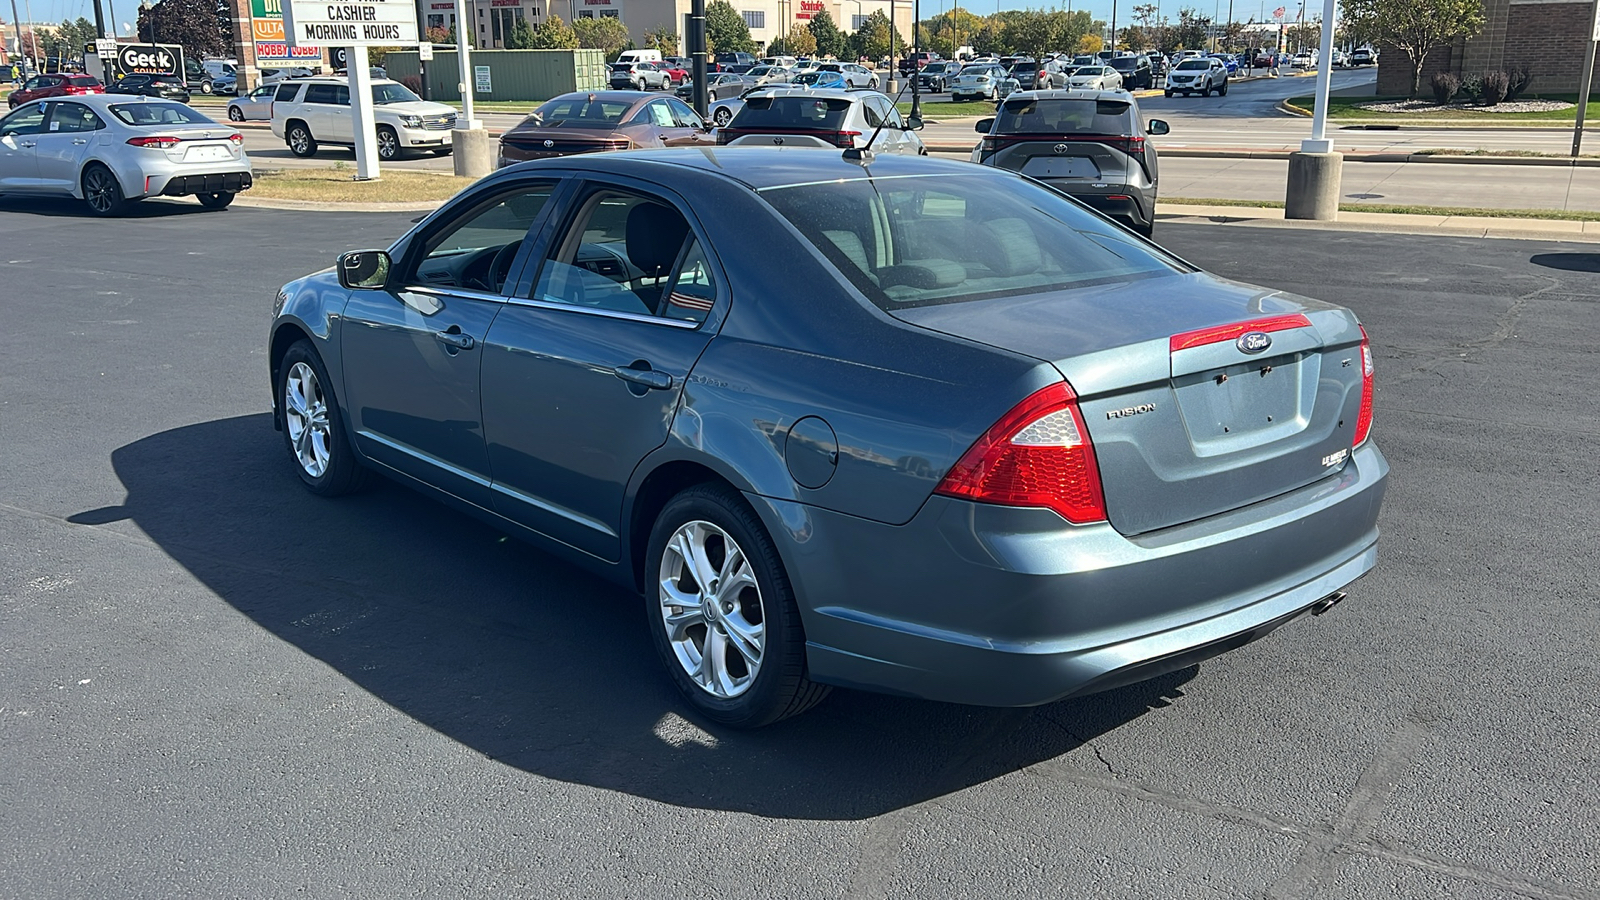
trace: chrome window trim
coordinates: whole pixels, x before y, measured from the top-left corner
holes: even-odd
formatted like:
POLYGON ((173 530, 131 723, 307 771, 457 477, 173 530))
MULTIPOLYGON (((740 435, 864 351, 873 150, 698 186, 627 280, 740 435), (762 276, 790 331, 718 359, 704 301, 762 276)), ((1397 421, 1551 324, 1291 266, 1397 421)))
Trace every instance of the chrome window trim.
POLYGON ((663 317, 581 306, 573 304, 514 297, 502 298, 510 305, 557 311, 566 311, 608 318, 649 323, 690 330, 699 328, 703 323, 671 319, 663 317))

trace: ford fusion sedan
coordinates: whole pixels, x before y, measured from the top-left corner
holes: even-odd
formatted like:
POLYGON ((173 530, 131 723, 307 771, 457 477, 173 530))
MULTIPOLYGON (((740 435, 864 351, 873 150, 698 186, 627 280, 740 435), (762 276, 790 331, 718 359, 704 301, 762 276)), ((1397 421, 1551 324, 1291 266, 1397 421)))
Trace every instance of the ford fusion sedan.
POLYGON ((177 102, 111 94, 96 94, 27 103, 0 120, 0 194, 82 198, 91 213, 101 216, 119 215, 133 201, 156 196, 195 196, 206 208, 225 209, 238 193, 253 185, 253 171, 239 132, 177 102))
POLYGON ((758 726, 808 709, 834 684, 964 703, 1023 707, 1101 690, 1192 665, 1343 600, 1346 588, 1374 566, 1387 465, 1371 438, 1373 371, 1366 335, 1351 312, 1327 303, 1210 276, 1042 185, 1010 171, 912 156, 881 156, 868 167, 835 153, 767 149, 655 149, 510 166, 462 192, 387 249, 354 251, 278 292, 265 350, 285 461, 312 493, 342 495, 379 472, 631 589, 668 676, 699 715, 735 726, 758 726))
POLYGON ((499 166, 525 161, 601 151, 713 143, 707 124, 685 103, 677 98, 638 91, 573 92, 548 101, 499 138, 499 166))

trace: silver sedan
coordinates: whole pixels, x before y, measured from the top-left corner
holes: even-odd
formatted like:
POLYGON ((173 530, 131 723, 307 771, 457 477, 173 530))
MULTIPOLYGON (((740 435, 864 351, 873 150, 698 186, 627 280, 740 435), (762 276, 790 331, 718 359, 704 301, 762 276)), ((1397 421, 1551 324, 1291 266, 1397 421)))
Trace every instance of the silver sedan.
POLYGON ((227 108, 228 120, 237 122, 261 120, 270 121, 272 117, 272 103, 277 90, 276 85, 266 85, 255 89, 246 95, 230 101, 227 108))
POLYGON ((0 120, 0 194, 83 198, 92 214, 109 217, 122 212, 130 202, 154 196, 195 196, 207 208, 220 209, 230 205, 237 192, 251 188, 254 174, 240 133, 230 126, 220 124, 177 102, 110 94, 36 100, 22 105, 0 120))

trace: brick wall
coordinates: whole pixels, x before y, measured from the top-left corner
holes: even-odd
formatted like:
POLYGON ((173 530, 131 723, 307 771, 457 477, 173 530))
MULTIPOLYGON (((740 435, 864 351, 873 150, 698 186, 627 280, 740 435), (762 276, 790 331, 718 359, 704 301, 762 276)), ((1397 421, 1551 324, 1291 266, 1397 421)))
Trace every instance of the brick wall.
MULTIPOLYGON (((1524 2, 1520 0, 1489 0, 1485 4, 1486 26, 1478 36, 1436 49, 1428 57, 1423 68, 1420 96, 1429 96, 1428 81, 1435 72, 1450 70, 1462 75, 1479 74, 1487 70, 1527 66, 1534 74, 1532 93, 1573 93, 1578 90, 1592 7, 1589 3, 1560 0, 1553 2, 1524 2)), ((1407 96, 1410 91, 1410 76, 1407 56, 1395 47, 1381 45, 1377 90, 1378 96, 1407 96)), ((1595 89, 1600 92, 1600 75, 1596 75, 1595 89)))

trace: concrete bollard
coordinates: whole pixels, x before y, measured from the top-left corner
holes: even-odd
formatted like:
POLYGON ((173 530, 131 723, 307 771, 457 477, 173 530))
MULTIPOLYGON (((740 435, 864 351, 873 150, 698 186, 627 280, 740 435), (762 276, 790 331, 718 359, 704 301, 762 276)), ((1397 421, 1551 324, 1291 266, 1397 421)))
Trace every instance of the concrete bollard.
POLYGON ((455 176, 481 178, 491 173, 496 167, 496 154, 494 145, 486 129, 478 127, 452 131, 452 152, 455 176))
POLYGON ((1284 216, 1288 219, 1300 219, 1332 221, 1337 219, 1341 184, 1342 154, 1338 152, 1295 152, 1290 154, 1284 216))

